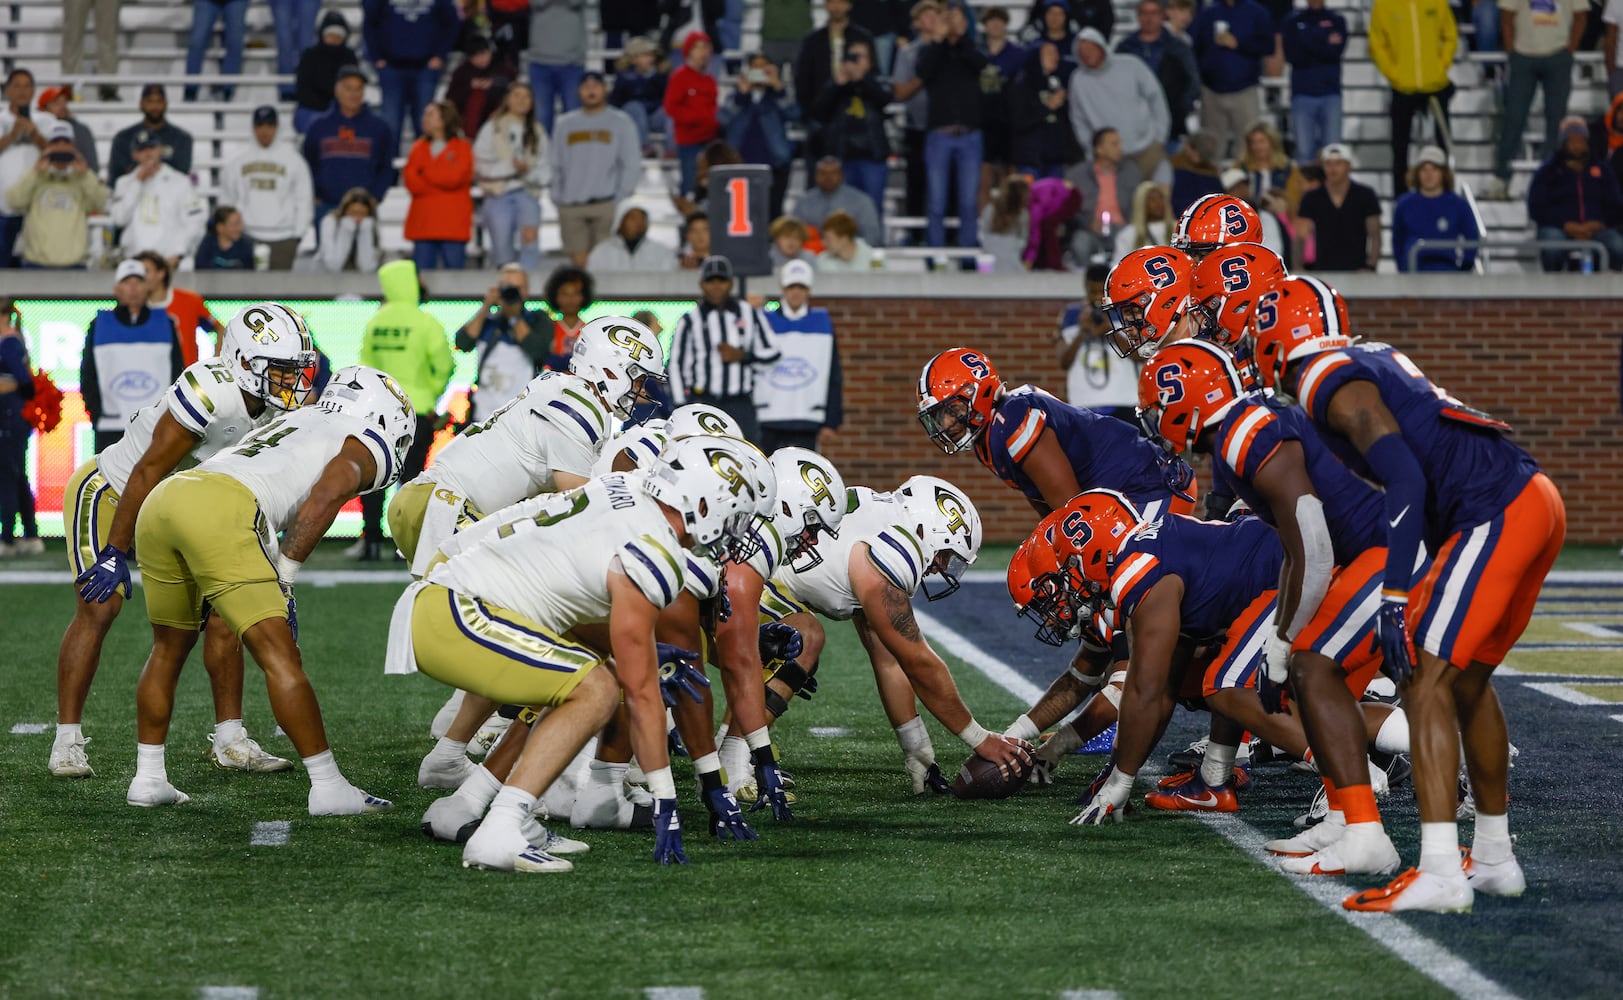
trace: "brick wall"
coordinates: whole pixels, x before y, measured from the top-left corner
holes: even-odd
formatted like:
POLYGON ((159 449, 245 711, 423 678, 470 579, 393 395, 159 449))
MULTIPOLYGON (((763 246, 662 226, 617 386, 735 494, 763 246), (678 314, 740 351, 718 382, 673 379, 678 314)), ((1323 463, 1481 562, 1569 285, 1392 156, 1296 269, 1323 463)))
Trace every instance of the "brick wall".
MULTIPOLYGON (((1513 424, 1517 440, 1533 454, 1562 490, 1569 513, 1569 541, 1614 543, 1623 535, 1623 417, 1619 411, 1619 337, 1623 324, 1614 300, 1353 299, 1349 304, 1354 327, 1362 336, 1398 345, 1437 382, 1463 400, 1513 424)), ((1061 302, 1050 300, 825 298, 817 301, 832 311, 840 337, 845 374, 846 423, 833 455, 848 482, 888 487, 913 474, 937 474, 965 488, 980 509, 988 541, 1011 542, 1022 539, 1036 520, 1022 496, 1002 485, 970 455, 945 456, 930 442, 916 419, 916 382, 921 365, 935 352, 953 346, 974 346, 986 351, 1004 378, 1013 384, 1032 382, 1063 394, 1064 382, 1051 341, 1061 302)))

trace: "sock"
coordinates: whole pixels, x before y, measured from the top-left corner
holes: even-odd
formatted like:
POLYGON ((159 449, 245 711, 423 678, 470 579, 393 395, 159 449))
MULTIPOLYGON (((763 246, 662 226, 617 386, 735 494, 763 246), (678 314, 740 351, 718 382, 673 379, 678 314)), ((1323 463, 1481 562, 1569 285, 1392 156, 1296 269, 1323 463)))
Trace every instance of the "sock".
POLYGON ((429 760, 451 762, 466 756, 467 743, 454 740, 449 737, 442 737, 437 741, 436 745, 428 756, 429 760))
POLYGON ((714 739, 715 743, 719 746, 726 737, 730 728, 727 723, 723 722, 716 731, 714 739))
POLYGON ((719 756, 722 769, 725 773, 725 779, 730 787, 734 790, 748 781, 751 773, 749 766, 749 747, 745 738, 740 736, 728 736, 721 742, 719 756))
POLYGON ((1328 810, 1325 822, 1330 822, 1345 825, 1346 819, 1342 804, 1340 791, 1329 777, 1321 775, 1321 780, 1326 792, 1327 806, 1328 810))
POLYGON ((475 768, 473 773, 461 783, 452 795, 462 798, 477 808, 484 809, 488 807, 502 787, 500 782, 486 767, 480 766, 475 768))
POLYGON ((1231 745, 1223 745, 1212 742, 1208 744, 1200 770, 1200 778, 1210 787, 1217 788, 1229 782, 1232 778, 1233 767, 1238 748, 1231 745))
POLYGON ((1374 745, 1376 750, 1387 753, 1409 753, 1411 745, 1407 716, 1403 709, 1399 708, 1393 711, 1382 724, 1375 737, 1374 745))
MULTIPOLYGON (((722 768, 719 753, 712 752, 694 760, 693 764, 695 773, 698 779, 702 795, 711 791, 725 789, 725 773, 722 768)), ((706 805, 710 805, 707 798, 706 805)))
POLYGON ((345 783, 330 749, 313 756, 302 759, 313 788, 345 783))
POLYGON ((616 763, 594 760, 589 763, 589 783, 596 785, 611 786, 617 788, 623 784, 629 769, 629 763, 616 763))
POLYGON ((164 744, 151 745, 138 743, 136 779, 147 778, 167 782, 164 744))
POLYGON ((712 752, 694 760, 693 767, 696 774, 702 776, 718 772, 722 769, 719 752, 712 752))
POLYGON ((54 743, 58 746, 83 740, 81 724, 57 724, 54 743))
POLYGON ((234 719, 217 723, 214 730, 213 739, 213 744, 216 750, 222 750, 241 737, 246 736, 242 720, 234 719))
POLYGON ((1503 862, 1512 856, 1512 843, 1508 828, 1508 814, 1493 815, 1477 812, 1472 847, 1472 859, 1488 863, 1503 862))
POLYGON ((1340 803, 1346 822, 1349 826, 1362 823, 1380 823, 1380 814, 1373 792, 1372 786, 1368 784, 1360 784, 1338 789, 1340 803))
POLYGON ((1463 878, 1459 853, 1457 824, 1453 822, 1421 823, 1421 835, 1420 869, 1448 879, 1463 878))
POLYGON ((499 816, 510 819, 513 826, 517 827, 529 816, 537 800, 536 797, 515 786, 505 784, 496 795, 491 805, 487 821, 499 816))

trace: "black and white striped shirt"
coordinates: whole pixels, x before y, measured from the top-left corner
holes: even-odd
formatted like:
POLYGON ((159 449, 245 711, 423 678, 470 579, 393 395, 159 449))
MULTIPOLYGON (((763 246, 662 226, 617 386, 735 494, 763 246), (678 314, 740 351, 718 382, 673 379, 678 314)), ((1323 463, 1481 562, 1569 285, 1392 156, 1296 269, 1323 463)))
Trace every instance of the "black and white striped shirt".
POLYGON ((730 297, 721 307, 703 301, 680 319, 673 335, 670 366, 673 398, 678 405, 705 397, 747 396, 752 394, 758 367, 768 366, 779 360, 780 352, 771 327, 762 313, 746 301, 730 297), (718 348, 725 343, 746 352, 744 361, 724 362, 718 348))

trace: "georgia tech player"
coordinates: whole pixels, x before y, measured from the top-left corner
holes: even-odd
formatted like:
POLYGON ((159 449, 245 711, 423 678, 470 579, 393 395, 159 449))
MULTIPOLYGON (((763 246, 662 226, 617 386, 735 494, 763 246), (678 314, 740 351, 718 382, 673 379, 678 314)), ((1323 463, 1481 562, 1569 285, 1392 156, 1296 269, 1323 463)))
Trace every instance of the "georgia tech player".
POLYGON ((957 488, 937 477, 915 476, 887 495, 861 486, 848 490, 839 537, 818 543, 819 562, 811 566, 784 566, 768 584, 760 607, 764 616, 793 625, 804 637, 806 661, 814 664, 825 642, 816 614, 835 620, 851 620, 872 664, 884 708, 898 738, 915 795, 927 788, 943 794, 949 789, 937 766, 929 735, 915 705, 915 698, 974 752, 1003 768, 1031 766, 1030 744, 984 729, 963 702, 947 667, 922 636, 910 600, 922 585, 931 601, 956 591, 961 574, 977 555, 981 538, 980 517, 971 501, 957 488), (924 580, 938 574, 946 586, 932 593, 924 580))
POLYGON ((343 778, 330 751, 319 705, 301 663, 293 589, 297 572, 346 502, 392 483, 413 437, 415 419, 409 399, 389 375, 357 365, 336 372, 318 403, 269 422, 229 450, 218 453, 196 469, 170 476, 151 493, 138 518, 136 534, 154 643, 137 688, 139 742, 136 774, 126 797, 131 805, 184 804, 189 798, 168 782, 163 751, 180 671, 197 639, 204 607, 212 608, 240 637, 265 673, 273 713, 301 756, 311 779, 307 808, 312 816, 376 812, 392 804, 369 795, 343 778))
POLYGON ((672 441, 647 472, 610 474, 569 493, 529 500, 481 522, 445 544, 447 559, 403 594, 391 625, 391 673, 402 659, 443 682, 502 703, 550 707, 534 728, 488 815, 463 848, 463 865, 502 870, 567 871, 573 866, 528 842, 521 831, 536 800, 613 713, 622 691, 630 718, 631 740, 655 798, 655 861, 685 863, 674 781, 670 772, 655 633, 659 611, 674 601, 685 587, 685 549, 722 559, 732 543, 744 540, 757 502, 743 467, 727 448, 701 437, 672 441), (607 622, 613 658, 565 636, 575 626, 607 622))
MULTIPOLYGON (((59 724, 48 764, 56 777, 91 777, 80 721, 105 638, 131 591, 130 564, 138 514, 153 489, 176 469, 192 466, 237 443, 267 417, 297 408, 309 390, 317 356, 303 319, 279 304, 266 302, 244 308, 231 320, 222 339, 220 357, 189 365, 161 400, 134 415, 123 438, 81 466, 67 484, 68 556, 80 597, 61 644, 58 663, 59 724)), ((245 732, 241 723, 243 663, 239 641, 213 614, 203 655, 215 703, 216 727, 210 757, 222 767, 261 772, 291 768, 290 762, 264 752, 245 732)))

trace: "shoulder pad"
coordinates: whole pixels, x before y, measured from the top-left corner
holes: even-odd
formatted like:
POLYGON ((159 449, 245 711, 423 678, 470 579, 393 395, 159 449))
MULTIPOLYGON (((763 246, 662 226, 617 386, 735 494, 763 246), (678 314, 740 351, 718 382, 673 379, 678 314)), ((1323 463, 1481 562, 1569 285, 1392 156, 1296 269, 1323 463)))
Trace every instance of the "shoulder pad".
POLYGON ((928 562, 919 542, 910 531, 899 525, 888 525, 868 540, 870 560, 889 581, 909 595, 916 592, 922 580, 922 574, 928 562))
POLYGON ((644 534, 627 542, 620 550, 621 568, 655 606, 663 608, 671 604, 686 586, 683 564, 672 550, 669 540, 661 540, 650 534, 644 534))

